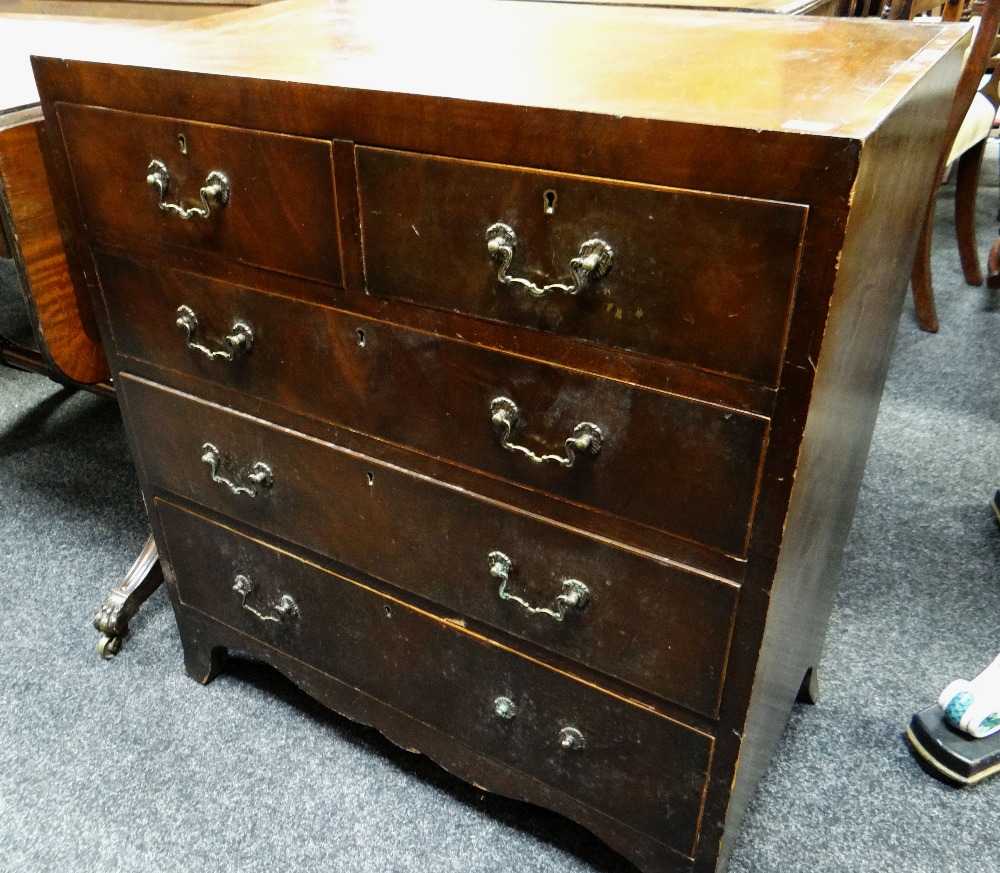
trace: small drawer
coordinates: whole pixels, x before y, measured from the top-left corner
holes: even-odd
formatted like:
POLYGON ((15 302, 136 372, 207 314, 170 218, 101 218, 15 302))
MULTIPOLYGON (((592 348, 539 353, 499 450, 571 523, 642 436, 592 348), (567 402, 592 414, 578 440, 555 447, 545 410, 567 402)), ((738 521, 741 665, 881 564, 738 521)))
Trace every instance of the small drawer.
POLYGON ((60 104, 57 110, 85 223, 92 238, 125 247, 134 243, 179 248, 335 285, 343 284, 330 142, 116 110, 60 104))
POLYGON ((688 856, 693 853, 713 747, 713 738, 520 655, 498 643, 280 550, 157 500, 153 504, 163 526, 166 559, 181 602, 265 645, 279 650, 461 742, 477 754, 498 761, 644 833, 688 856))
POLYGON ((119 353, 169 369, 206 378, 263 399, 279 398, 284 406, 510 482, 528 489, 740 557, 745 553, 768 426, 767 418, 407 329, 312 304, 168 270, 156 274, 128 261, 101 257, 98 266, 119 353))
POLYGON ((737 603, 739 586, 673 566, 518 512, 445 484, 125 376, 119 388, 150 484, 333 559, 442 606, 713 718, 717 715, 737 603))
POLYGON ((794 291, 807 209, 800 205, 588 178, 558 173, 360 147, 356 149, 368 293, 649 354, 770 385, 777 382, 794 291))

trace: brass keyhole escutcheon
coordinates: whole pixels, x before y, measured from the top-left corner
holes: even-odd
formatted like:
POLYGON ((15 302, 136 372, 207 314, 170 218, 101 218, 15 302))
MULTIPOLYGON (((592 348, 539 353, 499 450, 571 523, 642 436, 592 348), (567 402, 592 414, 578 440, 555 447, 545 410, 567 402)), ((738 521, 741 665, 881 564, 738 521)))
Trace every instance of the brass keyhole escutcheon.
POLYGON ((179 148, 181 154, 186 156, 188 153, 188 146, 186 136, 182 133, 177 134, 177 140, 179 148))
POLYGON ((543 210, 546 215, 551 215, 555 212, 558 194, 554 189, 547 189, 543 194, 543 210))

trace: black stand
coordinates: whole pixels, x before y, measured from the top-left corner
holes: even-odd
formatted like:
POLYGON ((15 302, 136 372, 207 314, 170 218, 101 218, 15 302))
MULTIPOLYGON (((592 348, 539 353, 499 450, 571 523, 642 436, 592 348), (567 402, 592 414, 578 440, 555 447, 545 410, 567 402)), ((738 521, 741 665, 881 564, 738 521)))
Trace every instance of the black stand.
POLYGON ((914 714, 906 730, 906 734, 921 763, 928 772, 947 781, 961 785, 971 785, 1000 771, 1000 733, 984 738, 973 738, 950 727, 944 720, 942 710, 934 705, 914 714))

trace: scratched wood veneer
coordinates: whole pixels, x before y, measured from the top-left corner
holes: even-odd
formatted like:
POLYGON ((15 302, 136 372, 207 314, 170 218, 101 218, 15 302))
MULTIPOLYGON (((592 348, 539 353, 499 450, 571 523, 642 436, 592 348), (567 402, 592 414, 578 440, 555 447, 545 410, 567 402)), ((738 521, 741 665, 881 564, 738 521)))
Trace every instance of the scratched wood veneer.
POLYGON ((163 4, 132 2, 106 4, 82 0, 54 3, 43 0, 0 2, 0 39, 4 48, 0 69, 0 256, 13 259, 36 349, 26 349, 2 342, 2 360, 23 368, 38 370, 60 381, 109 391, 109 371, 80 264, 74 261, 72 238, 67 248, 56 217, 39 143, 43 118, 30 65, 31 53, 56 53, 79 43, 89 43, 94 50, 113 54, 115 47, 129 42, 139 31, 148 32, 168 21, 214 11, 211 7, 191 3, 163 4))
POLYGON ((72 280, 39 149, 40 109, 5 113, 0 119, 0 216, 8 242, 6 256, 14 260, 38 351, 37 366, 50 374, 67 381, 90 384, 107 379, 109 372, 89 299, 83 287, 79 296, 72 280))
MULTIPOLYGON (((126 46, 141 32, 149 34, 165 22, 231 10, 247 4, 240 0, 213 7, 199 2, 157 3, 134 2, 106 3, 89 0, 0 0, 0 162, 0 257, 13 259, 30 339, 0 336, 0 363, 47 376, 59 382, 103 394, 113 394, 110 372, 86 285, 87 257, 72 229, 57 220, 40 144, 44 123, 29 59, 32 54, 56 53, 69 46, 85 44, 98 53, 113 55, 117 47, 126 46)), ((155 547, 151 539, 120 584, 114 587, 94 619, 101 636, 97 647, 106 658, 114 655, 128 631, 128 619, 158 583, 155 547)), ((123 133, 120 125, 110 135, 115 139, 123 133)))
POLYGON ((498 0, 420 3, 291 0, 204 24, 180 24, 101 56, 35 59, 61 220, 87 241, 90 284, 192 678, 209 682, 234 647, 271 663, 318 699, 481 786, 554 809, 582 823, 645 871, 712 871, 726 864, 745 808, 807 677, 814 677, 917 237, 969 28, 498 0))
MULTIPOLYGON (((664 8, 773 14, 831 16, 848 14, 848 6, 841 0, 542 0, 542 2, 583 3, 602 5, 645 6, 664 8)), ((523 2, 536 2, 536 0, 523 0, 523 2)))

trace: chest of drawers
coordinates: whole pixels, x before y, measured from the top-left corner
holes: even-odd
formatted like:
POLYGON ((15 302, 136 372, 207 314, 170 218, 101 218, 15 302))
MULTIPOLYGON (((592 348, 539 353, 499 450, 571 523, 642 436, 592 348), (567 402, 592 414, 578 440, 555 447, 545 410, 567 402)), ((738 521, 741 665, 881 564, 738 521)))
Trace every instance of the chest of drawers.
POLYGON ((49 125, 51 174, 65 184, 60 216, 86 240, 94 298, 183 642, 188 674, 208 682, 234 647, 270 662, 321 701, 484 787, 549 807, 583 823, 644 870, 711 871, 723 862, 805 676, 816 666, 952 88, 961 62, 964 30, 511 2, 420 4, 291 2, 229 17, 224 27, 178 27, 109 61, 36 59, 36 72, 49 125))

